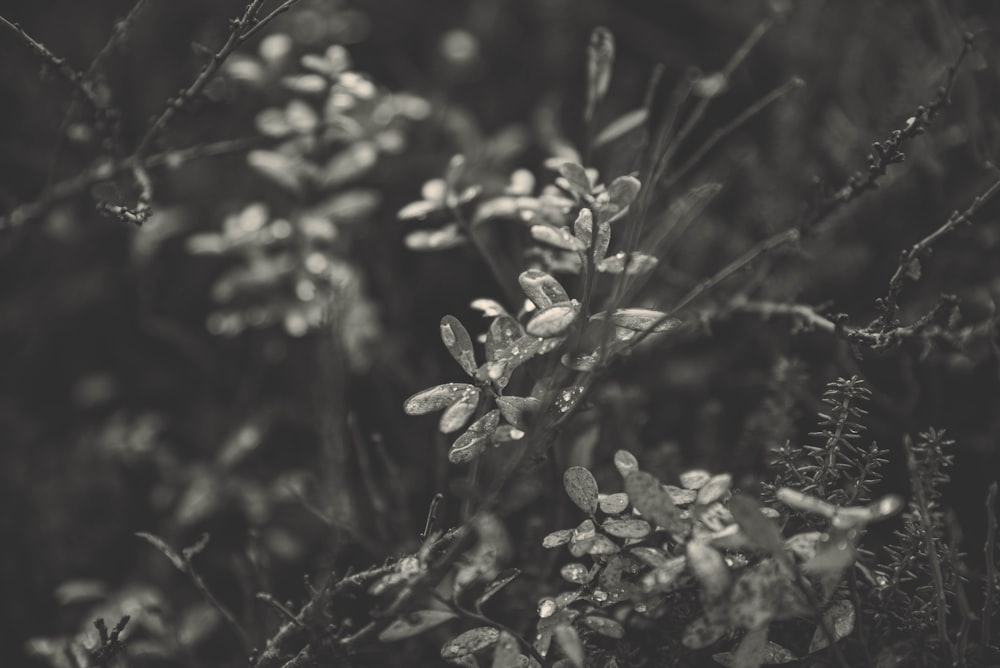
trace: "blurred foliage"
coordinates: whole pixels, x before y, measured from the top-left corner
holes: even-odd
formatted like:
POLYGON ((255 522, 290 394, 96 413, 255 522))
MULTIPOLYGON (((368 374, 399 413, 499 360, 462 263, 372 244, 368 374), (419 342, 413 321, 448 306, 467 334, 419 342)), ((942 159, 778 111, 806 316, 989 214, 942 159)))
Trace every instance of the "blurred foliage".
MULTIPOLYGON (((849 313, 852 325, 872 321, 900 254, 982 193, 1000 149, 998 15, 992 2, 679 2, 536 0, 303 0, 235 54, 155 145, 153 216, 140 229, 99 213, 97 204, 133 202, 142 186, 124 170, 37 209, 24 223, 0 229, 0 525, 8 546, 0 557, 0 662, 24 666, 44 655, 73 666, 55 638, 76 636, 115 665, 118 620, 131 660, 146 665, 246 665, 223 614, 135 532, 155 533, 172 550, 198 544, 190 559, 212 591, 256 639, 288 620, 253 596, 262 591, 299 606, 330 572, 361 571, 390 557, 416 553, 376 582, 378 596, 397 591, 434 561, 420 535, 431 498, 445 493, 433 530, 457 525, 475 492, 432 420, 405 416, 402 402, 424 388, 459 380, 453 352, 440 344, 441 316, 452 313, 478 337, 484 297, 520 316, 525 294, 516 277, 527 269, 551 271, 578 299, 581 262, 572 251, 595 223, 577 222, 576 210, 642 168, 643 124, 669 115, 677 86, 690 81, 694 97, 676 119, 679 127, 700 99, 713 101, 673 158, 676 166, 765 93, 798 76, 806 83, 754 116, 646 203, 652 221, 674 220, 630 305, 661 310, 758 242, 790 226, 806 204, 865 167, 868 151, 934 97, 969 30, 977 41, 955 79, 951 105, 862 200, 838 211, 800 254, 779 255, 718 288, 684 336, 655 339, 611 368, 559 434, 545 464, 510 482, 496 510, 475 526, 462 577, 480 584, 517 565, 522 576, 496 589, 490 615, 521 632, 534 631, 539 599, 561 601, 559 577, 586 587, 591 576, 541 548, 547 533, 577 523, 563 490, 563 470, 587 466, 601 490, 620 489, 613 453, 627 449, 663 482, 696 468, 731 473, 734 487, 752 490, 773 479, 766 456, 789 443, 842 444, 847 454, 887 460, 876 495, 833 476, 815 482, 827 502, 851 505, 890 491, 910 497, 904 436, 940 426, 953 438, 950 481, 928 481, 936 504, 956 509, 970 573, 982 580, 986 487, 1000 468, 1000 347, 995 326, 1000 245, 995 204, 942 240, 908 286, 899 319, 910 323, 932 310, 943 292, 959 296, 959 310, 940 327, 954 335, 874 353, 796 320, 725 308, 731 298, 753 288, 762 300, 816 304, 821 314, 849 313), (607 26, 617 45, 613 74, 601 105, 588 99, 587 42, 595 25, 607 26), (810 435, 830 380, 856 376, 866 380, 869 416, 834 412, 810 435), (720 76, 728 60, 765 17, 775 22, 732 76, 720 76), (477 243, 466 243, 457 214, 482 225, 477 243), (618 119, 614 140, 593 141, 618 119), (216 146, 199 160, 184 150, 216 146)), ((0 216, 45 198, 52 188, 135 145, 166 100, 194 78, 245 3, 149 2, 93 75, 120 113, 117 147, 69 88, 7 31, 1 32, 0 216)), ((84 71, 134 3, 7 0, 0 13, 84 71)), ((639 615, 630 644, 614 645, 621 621, 585 610, 585 641, 655 665, 672 665, 679 639, 656 637, 653 620, 639 615)), ((455 637, 435 626, 451 617, 431 614, 415 621, 436 629, 358 664, 432 665, 447 638, 456 658, 478 643, 505 645, 505 633, 455 637)), ((873 550, 899 529, 911 547, 921 541, 919 509, 870 530, 873 550)), ((920 609, 920 631, 935 625, 927 590, 899 592, 920 609)), ((616 274, 614 244, 594 291, 609 295, 616 274)), ((580 640, 557 623, 547 630, 569 657, 580 640)), ((942 456, 933 431, 910 456, 942 456)), ((672 614, 693 620, 698 598, 690 594, 672 614)), ((895 554, 886 572, 903 571, 911 554, 895 554)), ((517 377, 511 389, 546 390, 517 377)), ((367 602, 338 591, 351 610, 367 602)), ((931 543, 946 558, 949 536, 931 543)), ((949 570, 949 586, 969 574, 949 570)))

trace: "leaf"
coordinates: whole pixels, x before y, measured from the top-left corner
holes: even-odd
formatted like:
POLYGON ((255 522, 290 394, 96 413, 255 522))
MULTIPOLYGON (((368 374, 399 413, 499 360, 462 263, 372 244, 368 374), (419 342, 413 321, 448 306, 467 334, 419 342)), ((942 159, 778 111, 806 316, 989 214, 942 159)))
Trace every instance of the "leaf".
POLYGON ((671 485, 664 485, 664 489, 667 491, 675 505, 685 505, 693 503, 697 497, 697 493, 693 490, 684 489, 671 485))
POLYGON ((519 324, 511 315, 503 314, 494 319, 487 332, 485 344, 486 359, 491 362, 498 360, 500 352, 511 345, 523 333, 519 324))
POLYGON ((401 220, 425 219, 430 214, 442 208, 440 203, 426 200, 419 200, 408 204, 398 211, 397 218, 401 220))
POLYGON ((493 627, 478 627, 465 632, 444 644, 440 651, 440 656, 446 660, 455 659, 473 654, 483 649, 490 647, 498 642, 500 634, 499 630, 493 627))
POLYGON ((694 540, 688 542, 686 546, 687 566, 701 585, 704 593, 710 601, 722 597, 728 590, 732 580, 731 574, 720 552, 702 541, 694 540))
POLYGON ((536 240, 554 246, 563 250, 572 251, 580 251, 585 249, 588 244, 570 233, 565 227, 554 227, 550 225, 533 225, 530 230, 532 237, 536 240))
POLYGON ((597 509, 598 485, 592 473, 584 467, 574 466, 566 470, 563 477, 564 487, 571 501, 589 515, 593 515, 597 509))
POLYGON ((656 525, 664 528, 675 537, 680 537, 686 535, 689 527, 678 508, 674 505, 668 493, 654 476, 646 472, 636 470, 629 473, 625 480, 625 489, 633 506, 637 508, 641 514, 656 525))
POLYGON ((921 265, 918 258, 913 258, 907 265, 905 275, 912 280, 915 281, 919 280, 921 276, 921 265))
POLYGON ((503 417, 511 424, 521 429, 527 428, 527 421, 531 415, 537 412, 541 406, 541 400, 531 397, 502 396, 497 398, 496 403, 503 417))
POLYGON ((775 494, 776 499, 793 509, 802 512, 817 514, 832 520, 837 511, 837 507, 825 501, 790 488, 783 487, 777 490, 775 494))
POLYGON ((626 518, 624 519, 608 519, 602 525, 602 529, 607 533, 615 537, 631 539, 640 539, 645 537, 651 533, 651 526, 645 521, 640 519, 626 518))
MULTIPOLYGON (((835 603, 823 613, 822 619, 827 628, 832 632, 834 639, 838 641, 848 636, 854 629, 856 618, 856 612, 852 603, 844 598, 835 603)), ((810 643, 809 650, 810 654, 826 648, 830 645, 827 636, 822 627, 817 627, 810 643)))
POLYGON ((639 470, 639 465, 637 460, 633 454, 625 450, 617 450, 614 456, 614 464, 619 473, 623 478, 627 478, 630 473, 639 470))
POLYGON ((459 320, 453 316, 447 315, 442 318, 440 325, 441 338, 449 352, 467 374, 471 376, 475 374, 477 367, 471 337, 459 320))
POLYGON ((787 566, 791 566, 784 548, 784 539, 778 527, 774 522, 763 515, 757 502, 752 498, 744 494, 738 493, 733 495, 729 502, 728 507, 738 525, 751 539, 755 543, 775 558, 787 566))
POLYGON ((474 414, 479 403, 480 393, 478 389, 474 388, 470 391, 467 391, 462 397, 443 412, 439 422, 439 431, 443 434, 448 434, 456 432, 463 427, 474 414))
POLYGON ((497 362, 503 362, 505 365, 501 374, 496 383, 501 389, 507 385, 511 375, 516 368, 536 355, 541 348, 543 341, 540 337, 525 334, 503 349, 496 353, 497 362))
POLYGON ((573 537, 574 531, 570 529, 564 529, 555 531, 549 534, 543 539, 542 546, 546 549, 550 549, 564 545, 570 542, 571 538, 573 537))
POLYGON ((681 474, 680 479, 681 485, 686 489, 693 490, 697 490, 704 486, 712 477, 708 471, 701 469, 695 469, 681 474))
POLYGON ((476 600, 476 607, 480 606, 485 603, 500 591, 520 576, 521 572, 518 568, 512 568, 504 570, 500 573, 488 584, 484 590, 476 600))
POLYGON ((377 636, 381 642, 393 642, 414 636, 457 617, 454 612, 442 610, 420 610, 406 615, 394 621, 377 636))
POLYGON ((433 230, 417 230, 409 233, 405 239, 406 246, 412 250, 420 251, 443 250, 455 247, 464 244, 467 240, 457 223, 450 223, 440 228, 433 230))
POLYGON ((584 243, 588 249, 592 247, 592 256, 595 262, 599 262, 603 260, 610 244, 611 232, 610 225, 606 223, 598 224, 597 239, 593 239, 593 216, 591 210, 587 208, 582 208, 579 213, 574 223, 574 235, 584 243))
POLYGON ((610 515, 615 515, 625 511, 629 503, 629 499, 627 493, 616 493, 608 495, 599 495, 598 503, 601 511, 610 515))
MULTIPOLYGON (((616 326, 638 332, 650 330, 654 332, 664 332, 673 330, 680 326, 681 321, 673 318, 668 318, 664 312, 654 310, 637 308, 627 308, 625 309, 617 309, 611 313, 610 319, 616 326)), ((607 317, 606 313, 594 314, 593 319, 603 319, 607 317)))
POLYGON ((471 392, 479 393, 473 385, 462 383, 448 383, 429 388, 418 392, 404 401, 404 412, 409 415, 421 415, 444 409, 461 400, 471 392))
POLYGON ((569 624, 562 624, 555 627, 554 632, 555 640, 559 647, 575 668, 584 668, 585 662, 585 652, 583 644, 578 633, 574 627, 569 624))
POLYGON ((470 307, 476 310, 482 311, 485 317, 503 317, 501 316, 511 317, 506 310, 500 303, 492 299, 484 298, 479 298, 474 300, 470 303, 470 307))
POLYGON ((252 150, 247 155, 247 161, 249 166, 262 175, 268 178, 277 184, 294 193, 298 194, 302 192, 305 173, 300 160, 275 151, 259 150, 252 150))
POLYGON ((645 108, 639 108, 626 113, 616 119, 607 125, 594 139, 591 146, 596 149, 617 139, 639 128, 644 126, 648 118, 648 110, 645 108))
POLYGON ((606 536, 598 534, 594 538, 586 547, 584 553, 591 555, 603 555, 614 554, 620 552, 620 547, 606 536))
POLYGON ((560 575, 569 582, 576 584, 584 584, 590 581, 590 577, 589 570, 582 564, 574 562, 563 565, 560 570, 560 575))
POLYGON ((658 265, 658 259, 643 253, 630 253, 620 252, 603 259, 598 262, 596 267, 598 271, 615 275, 623 273, 627 275, 636 275, 649 272, 658 265))
POLYGON ((491 668, 520 668, 527 665, 527 662, 522 663, 521 658, 522 656, 519 651, 519 645, 515 637, 508 632, 502 631, 495 648, 491 668))
POLYGON ((597 106, 605 96, 610 85, 612 71, 615 55, 615 46, 613 34, 606 27, 597 27, 592 31, 587 56, 587 95, 584 116, 584 121, 590 124, 597 106))
POLYGON ((616 639, 622 639, 625 635, 625 631, 620 623, 612 619, 601 616, 588 616, 580 619, 580 623, 586 626, 592 630, 604 636, 616 639))
POLYGON ((589 178, 584 167, 577 163, 570 161, 565 161, 558 168, 559 173, 565 181, 566 189, 581 198, 585 196, 589 195, 591 187, 589 178))
POLYGON ((144 532, 138 532, 134 534, 147 542, 167 557, 174 567, 183 573, 187 573, 187 565, 184 559, 172 548, 160 538, 152 534, 144 532))
POLYGON ((543 309, 553 305, 569 301, 569 295, 559 282, 552 275, 537 269, 529 269, 519 275, 518 281, 527 296, 538 308, 543 309))
POLYGON ((574 304, 556 304, 542 309, 527 323, 526 330, 529 335, 545 338, 551 338, 561 336, 569 329, 577 318, 579 307, 574 304))
POLYGON ((466 463, 477 457, 489 440, 488 436, 475 432, 470 428, 457 439, 449 450, 448 458, 450 463, 455 464, 466 463))
POLYGON ((376 146, 370 142, 357 142, 340 152, 332 156, 318 175, 317 184, 321 189, 331 189, 358 178, 371 169, 377 163, 378 153, 376 146))
POLYGON ((732 485, 732 475, 727 473, 714 476, 702 487, 698 490, 696 502, 700 505, 706 506, 720 500, 728 494, 732 485))
POLYGON ((381 196, 377 190, 369 189, 353 189, 329 197, 309 209, 309 214, 325 218, 329 218, 338 223, 345 223, 356 222, 366 218, 377 209, 381 201, 381 196))
POLYGON ((616 178, 607 188, 607 193, 610 205, 616 209, 616 213, 622 211, 632 203, 638 194, 641 188, 641 182, 634 176, 627 175, 616 178))

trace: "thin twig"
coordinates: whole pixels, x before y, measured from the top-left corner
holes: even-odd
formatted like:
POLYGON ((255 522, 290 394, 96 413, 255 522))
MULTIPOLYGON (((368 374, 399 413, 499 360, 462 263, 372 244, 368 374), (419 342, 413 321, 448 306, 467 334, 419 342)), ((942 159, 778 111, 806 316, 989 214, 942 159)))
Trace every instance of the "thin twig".
POLYGON ((270 594, 266 592, 259 592, 254 596, 259 600, 266 603, 278 612, 290 622, 301 627, 305 627, 295 614, 279 601, 270 594))
POLYGON ((57 56, 43 44, 33 38, 18 24, 0 15, 0 23, 8 28, 20 37, 22 41, 56 72, 76 89, 93 109, 98 116, 103 116, 107 110, 105 106, 98 97, 92 86, 87 82, 83 74, 70 66, 64 58, 57 56))
POLYGON ((995 481, 990 485, 986 500, 987 523, 986 530, 986 540, 984 545, 986 572, 986 583, 982 614, 981 638, 980 643, 983 648, 992 646, 992 623, 994 592, 998 584, 996 544, 997 524, 996 503, 998 491, 998 483, 995 481))
POLYGON ((199 95, 210 82, 230 55, 240 46, 256 34, 275 17, 291 8, 299 0, 287 0, 279 7, 263 18, 255 22, 255 15, 265 0, 250 0, 241 17, 232 21, 232 29, 228 38, 221 48, 213 54, 192 83, 175 98, 171 99, 155 120, 149 126, 133 153, 134 158, 140 158, 148 152, 154 139, 162 133, 176 115, 180 111, 199 95))
POLYGON ((945 84, 939 88, 933 100, 926 105, 918 106, 915 114, 907 119, 902 128, 892 131, 889 136, 881 142, 873 142, 874 153, 867 155, 867 170, 853 173, 844 185, 832 193, 822 195, 802 212, 796 226, 804 232, 815 230, 819 223, 839 208, 855 199, 861 194, 877 187, 878 179, 885 174, 889 166, 903 161, 906 157, 900 150, 905 142, 925 132, 942 110, 950 104, 950 96, 961 64, 971 50, 974 39, 971 33, 963 35, 963 45, 959 54, 948 69, 945 84))
MULTIPOLYGON (((698 124, 705 113, 714 96, 705 96, 697 104, 664 153, 658 158, 657 163, 652 172, 653 182, 660 180, 664 171, 685 140, 698 124)), ((756 44, 760 41, 770 28, 773 23, 773 18, 769 17, 759 22, 729 60, 719 73, 726 85, 734 72, 747 57, 756 44)))
POLYGON ((898 266, 890 280, 887 295, 881 302, 882 314, 878 319, 884 331, 893 326, 898 307, 898 298, 902 291, 905 277, 914 274, 914 262, 926 253, 934 243, 960 225, 967 222, 1000 190, 1000 179, 976 198, 963 212, 954 211, 945 223, 902 253, 898 266))
POLYGON ((748 266, 761 257, 782 246, 797 243, 799 239, 799 232, 795 229, 789 229, 762 241, 711 277, 698 283, 686 294, 667 312, 646 329, 639 333, 629 341, 628 350, 633 349, 637 346, 659 327, 675 317, 675 313, 682 310, 713 288, 748 266))
POLYGON ((102 161, 90 168, 72 177, 59 182, 48 189, 36 200, 16 207, 4 216, 0 217, 0 230, 17 227, 30 220, 39 217, 55 204, 80 194, 99 183, 133 171, 139 164, 146 170, 165 166, 173 168, 195 160, 222 156, 240 152, 261 144, 266 139, 259 137, 246 137, 199 145, 183 149, 172 150, 150 155, 139 161, 134 156, 115 162, 102 161))

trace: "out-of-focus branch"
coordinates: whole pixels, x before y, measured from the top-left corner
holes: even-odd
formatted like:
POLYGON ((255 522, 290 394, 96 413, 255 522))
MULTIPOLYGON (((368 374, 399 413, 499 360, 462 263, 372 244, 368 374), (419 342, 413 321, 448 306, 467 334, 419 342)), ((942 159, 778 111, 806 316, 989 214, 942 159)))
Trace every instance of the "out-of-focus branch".
POLYGON ((65 58, 57 56, 43 44, 32 37, 18 24, 0 15, 0 23, 16 34, 21 40, 26 45, 60 76, 79 92, 96 114, 103 117, 107 111, 106 105, 99 98, 93 87, 82 73, 78 71, 68 64, 65 58))
POLYGON ((18 206, 4 216, 0 216, 0 231, 18 226, 45 213, 51 206, 82 193, 96 184, 139 169, 148 170, 166 166, 173 168, 195 160, 220 156, 242 152, 260 144, 266 139, 259 137, 247 137, 227 140, 149 155, 143 161, 132 157, 115 162, 109 161, 102 161, 90 168, 72 177, 55 184, 34 201, 18 206))
POLYGON ((905 277, 909 276, 916 280, 920 273, 919 258, 927 253, 933 244, 960 225, 971 221, 972 217, 1000 190, 1000 179, 991 185, 986 191, 976 197, 970 205, 962 212, 954 211, 945 223, 902 253, 899 264, 890 280, 887 295, 878 302, 883 313, 876 322, 884 331, 893 328, 898 306, 898 298, 902 291, 905 277))
POLYGON ((199 96, 231 54, 239 47, 255 35, 275 17, 291 8, 298 0, 286 0, 277 8, 262 18, 256 18, 264 0, 251 0, 246 7, 242 16, 231 21, 231 31, 226 41, 220 49, 212 55, 193 82, 176 97, 169 100, 165 107, 150 125, 133 152, 133 157, 137 159, 148 153, 154 140, 160 135, 179 112, 199 96))

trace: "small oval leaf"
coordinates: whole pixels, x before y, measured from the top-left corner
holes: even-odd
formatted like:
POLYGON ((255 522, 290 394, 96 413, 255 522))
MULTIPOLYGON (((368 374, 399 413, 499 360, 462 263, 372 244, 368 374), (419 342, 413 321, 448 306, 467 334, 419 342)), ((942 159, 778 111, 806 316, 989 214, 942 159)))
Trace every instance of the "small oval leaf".
POLYGON ((647 521, 639 519, 628 518, 624 519, 610 519, 605 521, 602 525, 603 530, 610 535, 621 538, 632 539, 640 539, 645 537, 651 533, 651 528, 647 521))
POLYGON ((558 304, 541 309, 527 324, 526 329, 529 335, 545 338, 557 337, 563 334, 571 327, 577 316, 579 307, 571 304, 558 304))
POLYGON ((565 228, 548 225, 533 225, 530 230, 532 237, 536 240, 563 250, 578 252, 586 248, 587 244, 572 234, 565 228))
POLYGON ((570 500, 586 513, 590 515, 594 514, 597 509, 598 486, 596 480, 590 471, 584 467, 574 466, 565 471, 563 479, 565 488, 570 500))
POLYGON ((446 643, 441 649, 440 654, 443 659, 449 660, 467 656, 494 645, 499 639, 500 634, 499 630, 493 627, 478 627, 465 632, 446 643))
POLYGON ((416 393, 404 401, 404 412, 409 415, 421 415, 444 409, 465 397, 469 391, 478 393, 478 389, 471 385, 462 383, 448 383, 429 388, 416 393))
POLYGON ((662 527, 674 536, 678 537, 686 535, 688 531, 688 523, 681 515, 680 511, 672 501, 669 494, 655 477, 649 473, 637 470, 629 473, 625 480, 626 491, 632 503, 642 515, 657 525, 662 527))
POLYGON ((440 322, 441 338, 449 352, 467 374, 471 376, 475 374, 477 367, 471 338, 468 332, 456 317, 449 315, 445 315, 440 322))
POLYGON ((622 639, 625 635, 625 631, 621 624, 614 620, 606 617, 596 616, 589 616, 581 618, 580 622, 594 631, 604 636, 616 639, 622 639))
POLYGON ((530 269, 520 274, 518 280, 521 287, 532 302, 541 309, 560 303, 569 301, 569 297, 566 291, 554 277, 543 271, 536 269, 530 269))
POLYGON ((541 406, 541 400, 531 397, 502 396, 497 398, 496 402, 499 409, 504 418, 511 424, 521 429, 525 429, 533 414, 537 412, 541 406))

